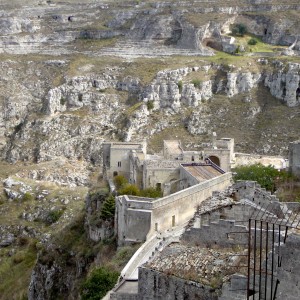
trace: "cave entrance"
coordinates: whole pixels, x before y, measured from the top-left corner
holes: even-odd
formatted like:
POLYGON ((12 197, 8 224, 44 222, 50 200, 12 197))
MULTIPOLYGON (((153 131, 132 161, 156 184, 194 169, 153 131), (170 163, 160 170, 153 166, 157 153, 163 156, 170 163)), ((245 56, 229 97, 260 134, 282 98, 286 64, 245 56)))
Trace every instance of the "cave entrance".
POLYGON ((208 158, 215 164, 218 166, 220 166, 220 159, 216 156, 209 156, 208 158))
POLYGON ((202 42, 204 46, 209 47, 216 50, 221 51, 223 50, 222 44, 218 41, 214 39, 210 38, 206 38, 208 39, 204 39, 202 42))

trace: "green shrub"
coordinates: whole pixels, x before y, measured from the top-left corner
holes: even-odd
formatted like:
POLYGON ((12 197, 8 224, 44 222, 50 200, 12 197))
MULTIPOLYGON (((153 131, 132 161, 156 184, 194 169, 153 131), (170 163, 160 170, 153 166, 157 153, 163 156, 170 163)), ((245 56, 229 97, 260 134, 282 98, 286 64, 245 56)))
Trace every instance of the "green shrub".
POLYGON ((233 24, 231 27, 232 34, 236 36, 245 36, 243 35, 247 33, 247 28, 245 24, 240 23, 236 24, 233 24))
POLYGON ((105 220, 109 219, 114 218, 115 210, 115 197, 113 195, 109 195, 105 200, 101 209, 101 218, 105 220))
POLYGON ((20 236, 17 238, 17 242, 19 246, 24 246, 29 244, 30 242, 30 238, 26 236, 20 236))
POLYGON ((33 199, 32 193, 31 195, 29 192, 27 192, 23 195, 22 200, 23 202, 30 201, 34 200, 33 199))
POLYGON ((181 81, 180 80, 177 84, 177 85, 179 89, 179 93, 182 93, 183 86, 183 82, 181 81))
POLYGON ((94 270, 89 277, 83 284, 81 288, 81 294, 82 300, 96 300, 101 299, 105 296, 107 292, 113 288, 116 283, 118 279, 119 273, 114 271, 111 271, 104 267, 100 267, 102 268, 96 269, 94 270))
POLYGON ((147 101, 147 108, 148 110, 152 110, 154 107, 154 101, 147 101))
POLYGON ((89 193, 89 197, 91 200, 92 201, 99 201, 103 202, 105 199, 109 194, 107 190, 106 189, 103 189, 95 191, 89 193))
POLYGON ((248 41, 248 45, 256 45, 258 41, 254 38, 252 38, 248 41))
POLYGON ((57 222, 60 218, 63 215, 64 211, 63 209, 56 209, 58 210, 54 210, 49 212, 46 220, 48 224, 52 224, 57 222))
POLYGON ((113 181, 115 185, 117 190, 118 190, 122 187, 126 185, 128 182, 128 180, 122 175, 118 175, 114 177, 113 180, 113 181))
POLYGON ((66 103, 66 99, 63 97, 60 98, 60 103, 61 105, 65 105, 66 103))
POLYGON ((21 252, 22 251, 18 252, 14 255, 12 260, 14 264, 18 264, 22 262, 23 262, 26 257, 26 255, 23 251, 21 252))
POLYGON ((119 270, 119 268, 123 268, 130 259, 134 254, 138 248, 139 248, 140 244, 136 244, 136 245, 133 246, 133 245, 121 247, 118 247, 117 253, 115 255, 112 261, 110 262, 113 263, 119 270))
POLYGON ((195 88, 201 88, 201 82, 202 84, 201 80, 197 79, 193 79, 195 80, 192 80, 192 82, 195 88))
POLYGON ((158 198, 162 197, 162 193, 160 189, 157 189, 150 187, 140 191, 140 196, 144 197, 153 198, 158 198))
POLYGON ((262 164, 255 164, 247 166, 240 166, 234 169, 235 174, 234 176, 234 180, 247 180, 256 181, 264 188, 272 192, 276 191, 276 185, 285 180, 291 176, 290 174, 284 171, 279 171, 272 166, 271 165, 267 166, 263 166, 262 164))
POLYGON ((140 195, 140 191, 138 187, 135 185, 131 184, 127 184, 120 189, 118 191, 120 195, 131 195, 136 196, 140 195))

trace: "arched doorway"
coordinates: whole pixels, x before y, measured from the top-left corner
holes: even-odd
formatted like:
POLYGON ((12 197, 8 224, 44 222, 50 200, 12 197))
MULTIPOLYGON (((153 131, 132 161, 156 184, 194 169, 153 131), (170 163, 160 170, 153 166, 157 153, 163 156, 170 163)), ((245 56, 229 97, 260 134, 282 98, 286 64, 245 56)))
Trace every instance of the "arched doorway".
POLYGON ((220 166, 220 159, 216 156, 209 156, 208 158, 215 164, 218 166, 220 166))

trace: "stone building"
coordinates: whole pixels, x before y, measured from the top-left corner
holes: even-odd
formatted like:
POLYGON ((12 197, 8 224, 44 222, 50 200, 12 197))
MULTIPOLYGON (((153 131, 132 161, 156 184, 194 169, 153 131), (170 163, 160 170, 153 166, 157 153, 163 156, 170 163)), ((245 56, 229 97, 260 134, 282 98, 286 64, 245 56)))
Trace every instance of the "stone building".
POLYGON ((179 240, 161 240, 162 247, 158 246, 146 263, 139 267, 138 280, 133 281, 123 280, 118 284, 111 295, 111 299, 149 300, 168 299, 239 300, 252 299, 284 299, 295 300, 300 298, 300 291, 298 287, 300 278, 300 272, 299 247, 300 243, 299 226, 299 215, 300 207, 299 203, 280 203, 276 197, 263 189, 256 182, 239 182, 220 192, 214 192, 211 196, 200 203, 194 215, 190 220, 179 240))
POLYGON ((130 158, 133 153, 136 153, 141 160, 144 160, 146 155, 146 142, 140 143, 111 142, 106 142, 102 144, 103 158, 103 173, 109 178, 118 175, 122 175, 127 178, 131 178, 130 169, 130 158))
POLYGON ((119 245, 131 243, 143 242, 158 232, 162 232, 184 223, 188 221, 193 215, 196 207, 216 190, 224 190, 231 182, 231 173, 226 173, 212 163, 195 163, 191 164, 184 164, 180 165, 179 172, 180 182, 179 186, 180 190, 174 193, 158 199, 137 197, 126 195, 116 197, 115 230, 119 245))
POLYGON ((300 140, 296 141, 289 144, 289 168, 292 173, 299 178, 300 178, 300 140))
MULTIPOLYGON (((241 153, 234 153, 234 140, 226 138, 218 139, 213 134, 212 147, 198 151, 185 151, 179 141, 175 140, 164 141, 162 153, 155 155, 147 155, 145 144, 124 145, 123 156, 118 151, 116 157, 121 163, 119 174, 126 176, 130 182, 138 185, 143 188, 154 187, 163 189, 164 197, 157 199, 144 198, 124 195, 116 198, 115 230, 119 245, 144 242, 140 248, 122 272, 121 280, 111 294, 111 299, 141 300, 176 299, 245 300, 248 293, 263 294, 272 296, 276 293, 288 299, 298 299, 300 295, 296 287, 299 281, 299 261, 291 258, 291 253, 298 253, 297 247, 300 243, 300 237, 293 228, 300 220, 297 216, 300 209, 299 203, 280 203, 277 198, 253 182, 240 182, 231 187, 231 176, 230 169, 237 161, 249 163, 276 163, 278 168, 285 168, 285 160, 281 157, 253 156, 241 153), (256 271, 251 273, 251 264, 255 263, 259 240, 261 250, 259 260, 263 266, 257 276, 256 271), (245 270, 247 261, 248 245, 251 245, 248 276, 245 270), (278 264, 270 270, 269 261, 278 264), (285 262, 286 267, 280 265, 281 260, 285 262), (123 164, 121 158, 129 161, 123 164), (277 285, 275 292, 272 284, 277 285), (264 277, 267 272, 271 277, 264 277), (146 261, 144 255, 149 255, 146 261), (292 274, 293 280, 288 279, 292 274)), ((297 174, 299 163, 300 141, 290 145, 290 163, 293 173, 297 174)), ((116 159, 110 159, 116 149, 112 146, 107 156, 107 161, 116 163, 116 159)), ((112 176, 117 171, 104 163, 104 166, 112 176)))
POLYGON ((164 195, 168 195, 181 189, 180 184, 180 165, 184 163, 200 163, 208 158, 217 166, 228 173, 234 160, 234 139, 223 138, 219 140, 213 139, 213 148, 208 148, 201 151, 186 151, 182 148, 180 140, 165 140, 163 143, 163 149, 161 154, 151 155, 147 153, 147 142, 136 143, 107 142, 103 144, 103 172, 107 178, 111 178, 117 175, 122 175, 126 177, 130 183, 134 184, 144 189, 150 187, 160 188, 164 195))

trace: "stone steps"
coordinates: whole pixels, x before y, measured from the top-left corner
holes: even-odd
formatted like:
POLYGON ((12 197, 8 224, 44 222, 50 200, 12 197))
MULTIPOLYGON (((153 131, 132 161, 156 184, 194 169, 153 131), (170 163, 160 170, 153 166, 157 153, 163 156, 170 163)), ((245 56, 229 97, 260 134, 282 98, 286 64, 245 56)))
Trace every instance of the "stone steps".
POLYGON ((126 48, 124 49, 117 48, 114 48, 110 49, 105 49, 101 50, 100 55, 104 55, 128 57, 128 56, 133 57, 142 57, 140 56, 147 57, 170 56, 174 55, 183 56, 204 56, 203 53, 199 52, 190 51, 174 50, 165 51, 165 50, 160 51, 156 50, 157 51, 151 51, 151 49, 135 49, 137 48, 131 49, 126 48))
POLYGON ((100 50, 99 53, 101 55, 112 55, 130 57, 147 57, 170 56, 175 55, 184 56, 208 56, 213 54, 209 52, 210 51, 205 49, 204 51, 199 50, 195 49, 181 49, 163 45, 160 45, 154 41, 136 41, 131 40, 127 41, 121 41, 117 43, 114 47, 105 48, 100 50))

